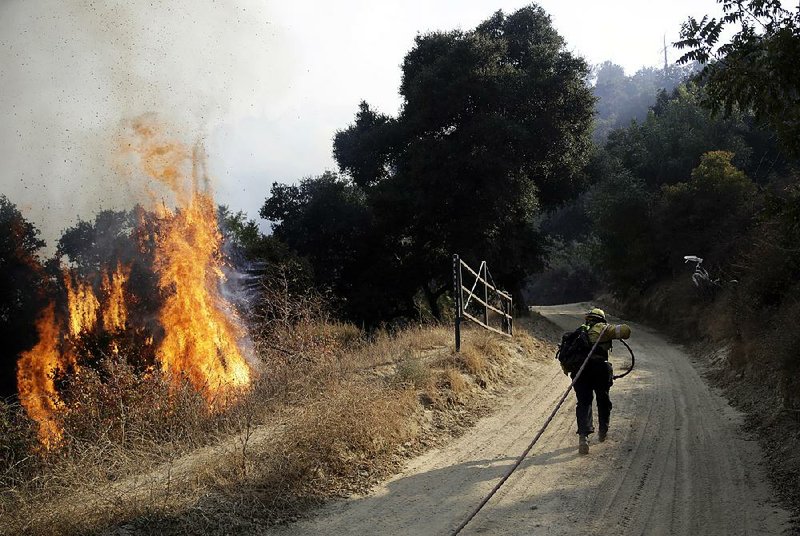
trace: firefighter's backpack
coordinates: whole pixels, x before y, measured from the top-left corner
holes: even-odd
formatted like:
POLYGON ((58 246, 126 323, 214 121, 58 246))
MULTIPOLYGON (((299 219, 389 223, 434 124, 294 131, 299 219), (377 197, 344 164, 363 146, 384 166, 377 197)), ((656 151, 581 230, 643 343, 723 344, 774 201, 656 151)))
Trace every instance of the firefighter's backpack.
POLYGON ((560 363, 563 370, 568 373, 576 373, 580 368, 592 348, 592 344, 589 340, 587 331, 583 325, 573 331, 564 333, 556 354, 556 358, 560 363))

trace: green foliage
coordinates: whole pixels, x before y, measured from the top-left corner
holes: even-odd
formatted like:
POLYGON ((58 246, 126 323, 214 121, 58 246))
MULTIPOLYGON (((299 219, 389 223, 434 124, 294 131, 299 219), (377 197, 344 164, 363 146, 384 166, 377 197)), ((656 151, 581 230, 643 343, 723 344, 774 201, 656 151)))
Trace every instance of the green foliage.
POLYGON ((397 150, 396 144, 399 140, 399 131, 396 120, 385 115, 371 110, 366 102, 362 101, 359 106, 359 111, 356 115, 356 122, 345 129, 337 132, 334 139, 333 154, 341 170, 351 176, 355 184, 362 187, 368 187, 389 175, 392 156, 397 150))
POLYGON ((622 67, 606 60, 594 69, 594 95, 598 98, 593 139, 599 143, 606 140, 610 132, 616 129, 628 127, 633 120, 639 123, 645 120, 660 91, 672 92, 678 85, 686 81, 696 69, 694 64, 684 67, 672 65, 662 68, 647 67, 640 69, 632 76, 626 76, 622 67))
POLYGON ((337 305, 349 317, 375 322, 397 316, 414 317, 413 296, 416 282, 400 272, 396 255, 386 244, 386 238, 381 232, 373 217, 374 209, 368 205, 367 198, 363 190, 348 179, 329 172, 318 177, 305 179, 298 185, 275 184, 260 213, 262 217, 273 222, 274 237, 308 262, 316 284, 323 289, 331 289, 339 299, 337 305))
POLYGON ((752 181, 731 163, 734 154, 722 151, 714 151, 703 155, 700 165, 693 171, 691 181, 664 187, 655 218, 658 223, 660 245, 673 268, 680 269, 683 255, 701 255, 709 265, 721 263, 732 253, 736 242, 747 229, 755 208, 754 201, 757 191, 752 181))
POLYGON ((707 109, 702 106, 702 89, 692 83, 678 87, 670 97, 665 93, 660 94, 656 103, 644 122, 610 134, 606 149, 621 161, 623 165, 651 187, 688 180, 692 169, 698 165, 703 154, 713 150, 726 150, 737 154, 737 164, 743 167, 750 162, 751 151, 743 137, 746 126, 740 113, 727 118, 717 118, 707 109))
POLYGON ((596 237, 592 235, 581 241, 576 240, 566 241, 558 236, 551 237, 545 251, 547 261, 543 272, 531 277, 526 287, 525 294, 528 302, 542 305, 570 303, 591 300, 603 283, 600 274, 592 260, 601 245, 596 237))
POLYGON ((796 301, 792 297, 798 295, 796 289, 800 280, 800 189, 795 175, 795 183, 784 191, 768 195, 757 225, 753 231, 746 238, 748 245, 740 254, 740 266, 737 275, 741 281, 741 294, 747 296, 748 306, 752 311, 767 311, 778 312, 781 307, 787 306, 796 301))
POLYGON ((769 124, 781 139, 785 147, 795 156, 800 156, 800 72, 797 68, 797 59, 800 55, 800 4, 792 11, 783 8, 779 0, 719 0, 726 14, 720 19, 704 17, 699 21, 691 17, 682 25, 681 38, 675 45, 688 51, 681 57, 680 62, 698 61, 706 65, 703 74, 707 81, 708 91, 713 108, 730 114, 736 109, 753 110, 758 118, 769 124), (731 26, 739 26, 729 41, 720 45, 720 37, 724 29, 731 26))
POLYGON ((328 286, 346 300, 346 309, 354 319, 375 322, 397 316, 414 316, 416 296, 421 290, 434 317, 441 318, 440 299, 452 286, 450 274, 451 254, 458 253, 472 264, 487 259, 499 284, 515 293, 521 306, 521 283, 540 262, 542 240, 536 226, 541 209, 554 207, 578 192, 585 178, 582 171, 588 153, 594 100, 584 81, 589 71, 584 61, 570 54, 542 8, 534 5, 507 15, 499 11, 472 31, 436 32, 418 36, 403 62, 400 92, 405 102, 397 118, 378 113, 362 102, 352 124, 335 135, 334 155, 346 179, 329 174, 293 186, 276 184, 260 215, 275 222, 274 235, 311 263, 317 283, 328 286))
POLYGON ((349 181, 327 171, 321 177, 304 179, 299 185, 273 184, 270 197, 266 200, 260 212, 261 217, 274 222, 273 229, 274 236, 308 259, 319 282, 325 286, 335 286, 344 273, 358 259, 358 250, 370 225, 370 216, 362 191, 349 181))
POLYGON ((606 163, 602 181, 593 188, 588 204, 588 211, 594 222, 594 231, 600 241, 596 256, 597 265, 606 275, 614 290, 642 289, 652 283, 660 274, 663 258, 662 253, 653 239, 657 231, 652 216, 654 197, 643 182, 632 175, 616 161, 611 160, 606 163))
POLYGON ((233 247, 248 252, 257 248, 262 236, 256 222, 252 219, 248 219, 244 211, 239 211, 234 213, 225 205, 218 206, 218 217, 220 229, 222 230, 226 242, 233 247))
POLYGON ((80 220, 77 224, 63 231, 56 248, 56 258, 66 256, 74 268, 86 274, 93 274, 108 266, 112 266, 118 261, 130 264, 138 255, 133 234, 137 224, 137 218, 143 215, 144 211, 139 209, 132 211, 121 211, 105 210, 98 213, 93 222, 80 220))
POLYGON ((286 243, 271 235, 266 235, 261 232, 257 223, 252 219, 248 219, 246 214, 242 210, 234 213, 226 206, 220 205, 218 209, 218 216, 227 254, 238 268, 246 270, 265 271, 271 275, 275 275, 280 272, 282 277, 289 275, 296 283, 303 282, 304 286, 310 285, 310 268, 305 260, 297 256, 286 243))

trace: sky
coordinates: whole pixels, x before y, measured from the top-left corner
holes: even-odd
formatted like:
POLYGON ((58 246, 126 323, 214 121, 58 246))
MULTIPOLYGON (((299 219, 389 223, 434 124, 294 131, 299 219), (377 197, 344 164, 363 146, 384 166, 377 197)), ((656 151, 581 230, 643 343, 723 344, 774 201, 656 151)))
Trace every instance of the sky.
MULTIPOLYGON (((106 208, 127 208, 138 200, 114 168, 115 141, 125 120, 153 112, 173 127, 176 136, 191 145, 198 141, 206 147, 217 200, 256 219, 272 182, 292 182, 336 168, 332 155, 332 136, 352 122, 361 99, 384 113, 395 114, 399 108, 400 65, 416 35, 436 30, 471 29, 499 9, 509 13, 531 2, 480 0, 283 0, 0 0, 0 192, 14 202, 51 243, 65 228, 106 208)), ((663 65, 663 41, 674 42, 685 18, 720 12, 716 0, 674 0, 670 2, 644 2, 640 0, 542 0, 538 3, 551 15, 555 28, 566 40, 568 49, 594 65, 608 59, 623 66, 629 75, 641 67, 663 65)), ((679 55, 669 49, 670 62, 679 55)))

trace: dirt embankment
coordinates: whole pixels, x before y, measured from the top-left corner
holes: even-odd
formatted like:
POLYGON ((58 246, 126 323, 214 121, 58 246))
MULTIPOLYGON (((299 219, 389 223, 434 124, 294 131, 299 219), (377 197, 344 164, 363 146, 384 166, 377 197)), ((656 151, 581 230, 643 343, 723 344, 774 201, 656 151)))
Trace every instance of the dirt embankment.
POLYGON ((771 373, 770 367, 748 367, 742 370, 731 365, 731 344, 705 342, 691 345, 691 354, 695 365, 712 386, 719 388, 731 405, 743 413, 743 430, 747 437, 759 443, 763 450, 769 478, 776 495, 792 513, 792 534, 800 534, 800 411, 787 409, 774 384, 781 375, 771 373))

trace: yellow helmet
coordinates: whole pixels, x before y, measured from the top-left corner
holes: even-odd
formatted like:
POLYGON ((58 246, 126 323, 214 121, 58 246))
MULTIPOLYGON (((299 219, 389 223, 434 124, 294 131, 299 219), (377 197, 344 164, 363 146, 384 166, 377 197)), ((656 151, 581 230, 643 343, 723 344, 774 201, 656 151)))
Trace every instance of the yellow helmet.
POLYGON ((599 308, 594 308, 587 312, 584 320, 588 321, 592 320, 605 322, 606 320, 605 312, 599 308))

